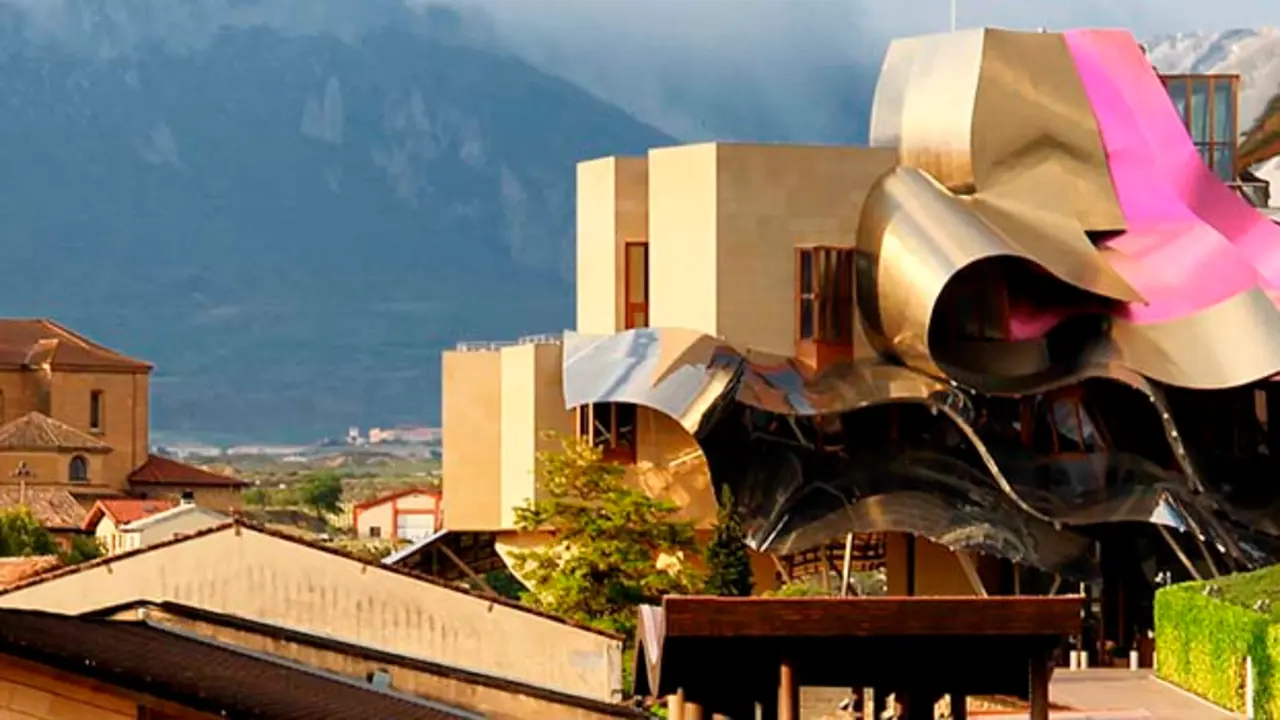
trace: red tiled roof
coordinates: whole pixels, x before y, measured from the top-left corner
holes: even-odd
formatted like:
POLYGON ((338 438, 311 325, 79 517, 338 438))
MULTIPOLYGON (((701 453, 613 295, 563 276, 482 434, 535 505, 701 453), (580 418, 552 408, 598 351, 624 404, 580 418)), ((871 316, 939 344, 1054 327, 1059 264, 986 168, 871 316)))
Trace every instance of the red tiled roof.
POLYGON ((147 461, 129 476, 129 484, 228 487, 242 486, 248 484, 244 480, 214 473, 200 468, 157 455, 149 455, 147 461))
POLYGON ((67 369, 146 372, 153 368, 150 364, 130 357, 101 345, 49 319, 9 319, 0 319, 0 365, 24 367, 46 363, 56 369, 67 369))
POLYGON ((41 413, 33 411, 0 427, 0 450, 17 451, 64 451, 109 452, 111 447, 97 438, 41 413))
POLYGON ((155 514, 176 507, 177 503, 171 500, 159 500, 127 498, 99 499, 85 517, 82 524, 82 528, 88 531, 94 530, 104 515, 109 516, 116 525, 120 526, 155 514))
POLYGON ((84 513, 83 508, 66 489, 50 487, 28 486, 24 489, 20 486, 0 486, 0 510, 26 506, 38 522, 45 528, 56 530, 80 530, 84 513))
POLYGON ((0 588, 7 587, 24 581, 63 566, 60 557, 50 555, 48 556, 11 557, 0 558, 0 588))

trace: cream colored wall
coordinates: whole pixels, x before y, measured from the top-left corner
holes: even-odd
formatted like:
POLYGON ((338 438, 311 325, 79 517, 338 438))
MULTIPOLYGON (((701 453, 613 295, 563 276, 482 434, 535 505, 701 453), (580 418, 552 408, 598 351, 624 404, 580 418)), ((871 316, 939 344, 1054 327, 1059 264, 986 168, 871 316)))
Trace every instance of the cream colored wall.
POLYGON ((623 295, 625 285, 623 255, 625 242, 646 239, 648 235, 648 170, 646 158, 622 157, 607 157, 580 163, 577 167, 576 256, 576 325, 578 332, 589 334, 611 334, 625 328, 623 295))
POLYGON ((389 673, 391 686, 394 690, 481 713, 491 720, 525 720, 529 718, 554 718, 558 720, 593 720, 618 716, 583 709, 553 700, 472 682, 444 673, 436 674, 388 663, 383 660, 373 661, 338 652, 231 628, 185 619, 150 609, 147 620, 175 627, 242 648, 292 660, 296 662, 363 682, 373 671, 382 670, 389 673))
MULTIPOLYGON (((559 450, 562 438, 573 434, 573 413, 565 409, 562 381, 562 347, 558 344, 525 344, 502 348, 501 353, 502 398, 501 405, 501 499, 502 511, 499 525, 493 529, 515 528, 515 509, 537 495, 538 476, 537 455, 541 452, 559 450), (548 437, 549 432, 558 437, 548 437)), ((454 502, 450 499, 450 514, 454 502)))
POLYGON ((686 327, 717 335, 740 347, 782 355, 793 354, 795 337, 795 247, 806 245, 853 246, 864 197, 873 182, 897 162, 894 151, 849 147, 738 144, 720 143, 657 149, 649 153, 650 285, 651 324, 660 327, 686 327))
POLYGON ((147 460, 148 452, 148 413, 147 408, 148 376, 144 373, 117 373, 56 371, 52 376, 50 416, 84 432, 98 437, 114 449, 107 455, 104 464, 104 479, 107 484, 122 489, 126 488, 128 475, 147 460), (103 429, 100 433, 89 428, 90 395, 95 389, 104 392, 103 429))
POLYGON ((361 510, 356 521, 358 536, 366 538, 370 537, 370 528, 375 526, 380 528, 380 538, 389 539, 393 537, 395 532, 394 509, 392 502, 386 502, 361 510))
POLYGON ((450 530, 493 530, 501 521, 501 469, 502 465, 501 410, 501 357, 498 350, 473 352, 446 351, 442 357, 443 491, 449 507, 444 521, 450 530))
POLYGON ((637 411, 637 454, 635 466, 628 468, 627 478, 651 496, 672 501, 682 509, 677 519, 693 522, 697 528, 709 528, 715 525, 717 504, 705 459, 691 435, 673 419, 649 408, 639 407, 637 411))
POLYGON ((397 497, 393 502, 394 507, 402 511, 434 511, 438 509, 437 504, 437 496, 426 493, 413 493, 397 497))
POLYGON ((649 181, 649 318, 651 326, 695 329, 714 335, 720 334, 717 319, 716 186, 717 144, 699 144, 651 150, 648 155, 649 181))
POLYGON ((0 654, 0 717, 9 720, 133 720, 138 717, 138 706, 134 701, 126 697, 90 687, 88 683, 75 682, 67 678, 56 677, 52 671, 41 671, 29 663, 15 661, 0 654))
POLYGON ((192 533, 227 522, 230 518, 204 508, 197 508, 196 510, 176 514, 148 523, 126 533, 134 538, 135 547, 147 547, 170 539, 177 535, 183 535, 192 533))
POLYGON ((29 486, 42 486, 53 485, 77 487, 114 487, 106 476, 106 458, 108 454, 98 453, 63 453, 50 451, 48 452, 0 452, 0 485, 16 485, 24 481, 29 486), (84 456, 88 462, 89 479, 87 483, 70 483, 69 478, 70 461, 78 454, 84 456), (13 475, 20 463, 25 463, 31 475, 20 478, 13 475))
POLYGON ((536 684, 588 697, 609 700, 621 684, 621 642, 494 602, 238 526, 1 594, 0 605, 73 614, 135 600, 171 601, 284 626, 536 684))

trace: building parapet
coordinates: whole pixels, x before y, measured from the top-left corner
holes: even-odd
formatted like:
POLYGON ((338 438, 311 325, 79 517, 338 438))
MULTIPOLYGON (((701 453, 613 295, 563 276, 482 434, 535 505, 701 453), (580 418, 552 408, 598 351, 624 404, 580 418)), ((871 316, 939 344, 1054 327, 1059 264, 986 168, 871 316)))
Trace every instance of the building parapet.
POLYGON ((560 334, 546 333, 527 335, 518 339, 517 343, 521 345, 536 344, 553 344, 558 345, 562 343, 562 337, 560 334))
POLYGON ((455 351, 460 352, 480 352, 500 350, 501 348, 514 345, 516 343, 509 341, 461 341, 455 344, 455 351))

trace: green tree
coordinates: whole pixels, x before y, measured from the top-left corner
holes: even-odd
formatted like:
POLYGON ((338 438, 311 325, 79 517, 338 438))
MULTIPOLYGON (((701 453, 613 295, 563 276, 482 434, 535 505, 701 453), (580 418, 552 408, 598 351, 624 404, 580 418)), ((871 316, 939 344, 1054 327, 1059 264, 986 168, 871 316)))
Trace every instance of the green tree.
POLYGON ((52 534, 39 523, 28 507, 22 506, 0 511, 0 557, 26 556, 57 555, 60 549, 52 534))
POLYGON ((313 510, 318 519, 323 520, 328 515, 336 514, 339 510, 343 491, 341 477, 335 472, 331 470, 323 470, 306 475, 297 489, 296 497, 301 504, 313 510))
POLYGON ((705 590, 707 594, 722 596, 751 596, 753 588, 752 569, 740 517, 734 505, 731 490, 726 485, 721 492, 716 526, 711 540, 706 547, 704 556, 707 575, 705 590))
POLYGON ((543 497, 516 509, 516 524, 521 530, 549 532, 555 541, 541 548, 514 553, 515 566, 531 590, 524 601, 559 616, 630 637, 635 630, 637 605, 658 602, 664 594, 692 592, 698 578, 681 561, 660 569, 656 562, 662 555, 680 557, 697 549, 691 524, 674 520, 678 508, 672 503, 656 500, 625 483, 623 467, 602 461, 600 451, 584 441, 565 441, 562 452, 540 454, 543 497))
POLYGON ((246 505, 257 507, 267 507, 269 498, 268 492, 263 488, 259 487, 253 487, 244 491, 243 496, 243 500, 246 505))
POLYGON ((33 556, 44 556, 57 555, 66 565, 75 564, 100 557, 103 550, 95 538, 81 535, 72 536, 66 550, 62 548, 52 534, 43 527, 27 507, 17 506, 0 512, 0 557, 33 556))

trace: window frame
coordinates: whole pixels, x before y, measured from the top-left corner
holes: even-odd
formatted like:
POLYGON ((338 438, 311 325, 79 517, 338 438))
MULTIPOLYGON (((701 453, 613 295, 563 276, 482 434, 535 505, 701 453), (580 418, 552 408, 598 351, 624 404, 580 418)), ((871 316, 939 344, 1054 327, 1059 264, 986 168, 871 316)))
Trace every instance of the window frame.
POLYGON ((1239 92, 1240 76, 1235 74, 1161 74, 1160 78, 1167 92, 1176 84, 1182 89, 1182 97, 1176 99, 1170 96, 1170 100, 1178 110, 1180 119, 1202 159, 1212 172, 1225 182, 1235 182, 1238 178, 1236 163, 1239 134, 1239 92), (1195 85, 1197 81, 1205 81, 1205 97, 1210 106, 1205 110, 1207 123, 1207 140, 1197 140, 1192 125, 1195 108, 1195 85), (1233 106, 1229 109, 1230 130, 1223 139, 1219 137, 1215 110, 1217 89, 1222 83, 1230 86, 1228 97, 1233 106), (1227 149, 1226 158, 1230 166, 1225 173, 1217 166, 1218 152, 1227 149))
POLYGON ((853 345, 855 316, 854 308, 855 300, 854 276, 855 270, 855 248, 850 246, 807 245, 795 247, 794 268, 794 290, 795 336, 797 341, 846 346, 853 345))
POLYGON ((623 465, 634 464, 636 460, 638 437, 637 429, 639 414, 638 407, 627 403, 595 403, 575 408, 575 438, 584 440, 600 450, 604 461, 623 465), (623 423, 629 419, 629 425, 623 423), (628 414, 629 418, 621 417, 628 414))
POLYGON ((626 330, 649 327, 649 292, 650 288, 649 267, 649 253, 647 240, 626 240, 623 249, 623 306, 624 312, 623 325, 626 330), (641 300, 632 300, 632 251, 638 251, 641 256, 643 288, 640 294, 641 300), (637 314, 643 319, 637 323, 637 314))
POLYGON ((90 467, 88 459, 85 455, 77 454, 72 457, 68 462, 67 477, 69 483, 78 484, 86 484, 90 482, 90 467), (78 476, 76 472, 76 468, 82 468, 84 472, 78 476))
POLYGON ((101 433, 105 432, 105 392, 99 388, 90 390, 88 427, 91 433, 101 433))

